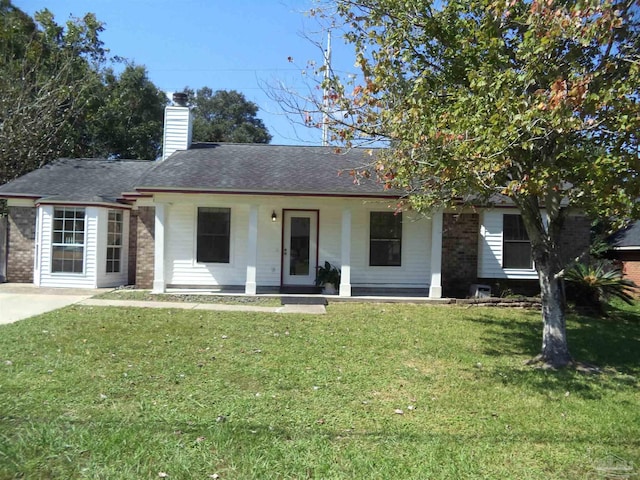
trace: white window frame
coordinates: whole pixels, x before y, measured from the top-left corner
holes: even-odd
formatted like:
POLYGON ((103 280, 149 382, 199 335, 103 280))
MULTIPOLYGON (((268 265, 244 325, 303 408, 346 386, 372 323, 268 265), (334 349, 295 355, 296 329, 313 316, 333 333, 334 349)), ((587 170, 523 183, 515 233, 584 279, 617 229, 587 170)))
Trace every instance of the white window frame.
POLYGON ((51 229, 51 251, 50 270, 52 275, 84 275, 86 268, 87 217, 86 207, 58 207, 54 206, 53 211, 51 229), (54 258, 56 249, 65 249, 68 248, 82 249, 82 267, 81 271, 54 270, 55 260, 54 258), (80 219, 74 214, 77 212, 82 212, 82 216, 83 228, 81 232, 75 229, 75 222, 80 219), (68 219, 73 218, 73 228, 66 231, 64 222, 70 220, 68 219), (63 222, 62 230, 55 230, 55 224, 58 219, 63 222), (83 243, 76 242, 76 235, 82 233, 83 243), (61 233, 62 237, 60 242, 55 242, 56 233, 61 233), (73 217, 67 217, 65 213, 70 211, 74 212, 73 217), (65 212, 61 217, 57 216, 57 212, 65 212))
POLYGON ((386 211, 370 210, 368 213, 368 247, 368 251, 367 266, 370 268, 401 268, 403 265, 403 246, 405 234, 404 231, 404 223, 402 213, 398 213, 386 211), (371 220, 372 214, 381 214, 396 215, 400 216, 400 239, 376 239, 380 240, 394 241, 398 240, 400 245, 400 258, 398 264, 388 265, 390 264, 382 265, 371 265, 371 256, 372 248, 371 250, 372 238, 372 224, 371 220))
POLYGON ((505 218, 508 216, 518 217, 522 220, 522 216, 519 214, 508 214, 506 213, 502 215, 503 226, 502 229, 502 265, 501 265, 504 270, 512 270, 527 271, 535 269, 534 268, 532 255, 530 251, 529 258, 530 261, 528 267, 518 266, 506 266, 505 263, 506 257, 505 253, 507 244, 529 244, 529 250, 531 250, 531 241, 527 238, 526 240, 520 239, 511 239, 507 240, 505 234, 506 231, 505 226, 505 218))
POLYGON ((107 213, 107 243, 106 247, 105 272, 108 274, 120 274, 122 271, 122 257, 124 233, 124 213, 122 210, 114 209, 110 209, 107 213), (110 243, 110 234, 112 233, 119 239, 119 243, 110 243), (117 258, 109 258, 109 253, 110 249, 117 250, 117 258), (115 230, 111 233, 110 226, 119 224, 119 228, 115 228, 115 230), (119 220, 117 219, 112 220, 111 215, 114 214, 120 216, 119 220), (118 266, 117 271, 109 268, 117 263, 118 266))
POLYGON ((221 267, 230 267, 233 263, 233 249, 234 244, 233 239, 233 209, 227 206, 211 205, 199 205, 195 207, 194 230, 194 241, 193 258, 194 264, 221 267), (228 262, 207 262, 198 260, 198 241, 199 237, 198 226, 198 222, 199 210, 202 208, 210 208, 228 211, 229 219, 229 230, 228 234, 229 250, 228 262))

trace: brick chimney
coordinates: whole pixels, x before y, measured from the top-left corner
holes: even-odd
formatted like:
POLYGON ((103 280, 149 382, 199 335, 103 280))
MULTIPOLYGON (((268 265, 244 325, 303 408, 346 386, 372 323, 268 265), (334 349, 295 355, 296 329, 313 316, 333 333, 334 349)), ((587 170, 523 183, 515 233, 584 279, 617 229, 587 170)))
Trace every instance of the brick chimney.
POLYGON ((185 150, 190 147, 192 139, 192 114, 190 109, 187 105, 188 96, 184 93, 173 93, 173 104, 165 108, 163 140, 163 151, 161 160, 164 160, 176 151, 181 150, 185 150))

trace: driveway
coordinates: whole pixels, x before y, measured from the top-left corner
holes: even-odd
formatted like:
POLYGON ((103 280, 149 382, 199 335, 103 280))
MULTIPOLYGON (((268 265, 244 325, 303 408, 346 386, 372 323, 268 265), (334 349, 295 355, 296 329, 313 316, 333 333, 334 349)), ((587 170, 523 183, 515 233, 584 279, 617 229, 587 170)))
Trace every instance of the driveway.
POLYGON ((112 289, 82 289, 60 288, 39 288, 29 284, 3 283, 0 287, 0 324, 6 324, 61 308, 87 299, 99 293, 111 290, 112 289))

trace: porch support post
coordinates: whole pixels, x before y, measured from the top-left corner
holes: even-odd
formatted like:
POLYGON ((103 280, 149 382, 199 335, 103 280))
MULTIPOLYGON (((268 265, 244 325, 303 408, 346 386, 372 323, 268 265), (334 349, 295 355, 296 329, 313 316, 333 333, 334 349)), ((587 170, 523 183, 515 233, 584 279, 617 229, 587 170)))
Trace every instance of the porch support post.
POLYGON ((341 247, 341 280, 339 288, 339 295, 343 297, 351 297, 351 232, 352 214, 351 209, 348 207, 343 209, 342 216, 341 247))
POLYGON ((247 262, 246 271, 245 294, 250 295, 256 295, 257 290, 256 277, 257 254, 258 234, 258 205, 251 205, 249 215, 248 235, 247 246, 247 262))
POLYGON ((443 224, 443 211, 438 211, 433 214, 431 224, 431 279, 429 291, 429 298, 442 298, 442 293, 441 273, 442 269, 442 246, 443 224))
POLYGON ((162 203, 155 203, 155 219, 154 242, 154 276, 152 293, 164 293, 166 288, 165 277, 165 235, 166 213, 166 205, 162 203))

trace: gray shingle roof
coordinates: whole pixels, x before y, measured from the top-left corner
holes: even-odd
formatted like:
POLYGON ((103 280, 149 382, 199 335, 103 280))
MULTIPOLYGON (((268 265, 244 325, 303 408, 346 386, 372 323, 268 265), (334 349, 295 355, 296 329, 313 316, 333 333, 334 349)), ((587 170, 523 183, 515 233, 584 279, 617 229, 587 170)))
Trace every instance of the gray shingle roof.
POLYGON ((51 201, 65 201, 95 203, 115 202, 123 192, 132 192, 140 176, 155 164, 150 161, 91 159, 59 159, 37 170, 31 172, 4 185, 0 186, 0 197, 13 197, 20 196, 35 197, 51 201))
POLYGON ((141 191, 159 189, 219 191, 258 193, 358 195, 374 195, 397 196, 398 192, 384 191, 381 185, 372 180, 367 180, 355 185, 349 173, 350 169, 361 169, 374 160, 369 151, 355 149, 342 153, 336 153, 334 147, 281 146, 258 144, 221 144, 196 144, 189 150, 176 152, 163 162, 159 163, 140 179, 138 186, 141 191))
POLYGON ((259 144, 196 144, 189 150, 176 152, 163 162, 96 159, 60 159, 0 187, 0 197, 34 197, 53 202, 58 201, 97 203, 114 202, 125 192, 163 190, 222 192, 364 196, 398 196, 398 192, 384 190, 382 186, 371 179, 355 184, 348 172, 352 169, 362 169, 374 160, 371 151, 353 149, 343 153, 336 153, 334 147, 278 146, 259 144))
POLYGON ((640 248, 640 221, 636 221, 625 228, 611 235, 607 240, 610 245, 615 248, 624 247, 628 248, 633 247, 640 248))

